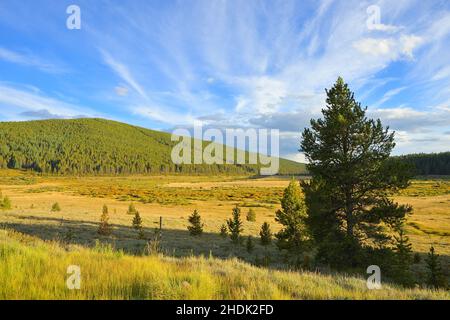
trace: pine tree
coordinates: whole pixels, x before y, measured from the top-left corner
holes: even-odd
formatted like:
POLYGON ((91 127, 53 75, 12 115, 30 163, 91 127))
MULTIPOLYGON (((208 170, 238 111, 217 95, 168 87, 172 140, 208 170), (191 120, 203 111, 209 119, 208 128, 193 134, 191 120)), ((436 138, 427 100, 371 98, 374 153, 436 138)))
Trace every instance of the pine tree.
POLYGON ((100 220, 100 224, 98 229, 98 233, 101 235, 107 235, 111 234, 111 226, 109 223, 109 219, 108 208, 105 204, 103 207, 102 214, 100 220))
POLYGON ((145 236, 144 231, 142 225, 142 220, 140 216, 140 214, 136 209, 135 214, 133 218, 132 225, 132 226, 138 233, 140 239, 143 239, 145 236))
POLYGON ((61 211, 61 208, 58 202, 57 202, 53 204, 51 210, 53 212, 57 212, 61 211))
POLYGON ((270 225, 266 222, 265 221, 261 227, 260 234, 260 241, 263 246, 267 246, 271 244, 272 240, 272 233, 270 227, 270 225))
POLYGON ((366 108, 362 108, 342 78, 339 78, 333 87, 327 91, 326 108, 322 110, 323 119, 311 120, 311 127, 304 130, 302 135, 301 148, 309 163, 307 167, 312 176, 311 180, 302 183, 308 215, 307 224, 318 246, 318 256, 328 264, 341 267, 358 264, 361 257, 360 252, 364 241, 371 240, 383 245, 390 240, 389 233, 382 228, 383 224, 392 225, 404 218, 406 214, 411 213, 412 207, 405 205, 399 205, 392 201, 391 194, 408 186, 411 173, 410 166, 390 158, 390 154, 395 145, 393 133, 383 127, 380 120, 369 120, 366 116, 366 108))
POLYGON ((410 269, 412 262, 412 246, 410 242, 409 243, 409 238, 405 235, 403 223, 399 223, 395 228, 398 235, 394 237, 395 243, 395 247, 394 249, 395 255, 394 276, 397 282, 398 282, 405 286, 412 286, 414 283, 413 275, 410 269))
POLYGON ((237 205, 233 210, 232 214, 232 218, 228 219, 227 222, 228 227, 230 234, 230 238, 234 244, 238 244, 240 239, 240 235, 243 230, 242 226, 243 224, 240 217, 240 209, 237 205))
POLYGON ((298 183, 293 178, 286 189, 285 189, 283 197, 281 201, 282 210, 277 210, 275 220, 280 223, 283 227, 276 235, 277 240, 277 246, 281 249, 297 250, 305 248, 309 238, 305 222, 306 218, 306 209, 301 197, 301 191, 298 183))
POLYGON ((127 214, 131 215, 135 215, 137 211, 133 203, 132 202, 129 206, 128 211, 127 209, 127 214))
POLYGON ((228 234, 228 230, 225 224, 222 224, 222 225, 220 229, 220 234, 222 238, 227 238, 228 234))
POLYGON ((256 220, 256 212, 252 209, 254 208, 250 208, 248 212, 246 217, 247 221, 251 222, 255 222, 256 220))
POLYGON ((11 201, 8 196, 5 196, 1 202, 1 198, 0 200, 1 204, 0 202, 0 208, 4 210, 10 210, 12 208, 12 204, 11 201))
POLYGON ((247 252, 250 253, 254 250, 254 245, 252 236, 248 236, 247 238, 246 245, 247 252))
POLYGON ((430 250, 426 259, 426 262, 428 269, 427 285, 431 287, 436 289, 441 288, 446 288, 447 284, 446 278, 443 273, 441 263, 439 259, 439 255, 435 253, 433 245, 430 250))
POLYGON ((196 209, 193 213, 188 219, 189 223, 190 221, 191 226, 188 226, 187 228, 192 236, 198 236, 202 234, 204 225, 201 221, 201 217, 196 209))

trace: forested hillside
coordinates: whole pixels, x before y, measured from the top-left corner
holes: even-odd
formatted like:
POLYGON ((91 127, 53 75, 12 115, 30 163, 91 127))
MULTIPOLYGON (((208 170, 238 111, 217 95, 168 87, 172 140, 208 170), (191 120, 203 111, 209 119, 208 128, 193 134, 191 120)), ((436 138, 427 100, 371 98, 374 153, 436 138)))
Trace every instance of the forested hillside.
MULTIPOLYGON (((171 148, 178 142, 171 142, 171 134, 146 129, 126 124, 103 119, 82 119, 64 120, 49 120, 18 122, 0 122, 0 168, 27 169, 40 173, 63 174, 141 174, 164 173, 202 173, 209 174, 232 173, 240 173, 259 174, 259 165, 175 165, 171 160, 171 148)), ((280 174, 299 174, 305 172, 305 166, 291 161, 280 159, 280 174)))
POLYGON ((415 154, 400 156, 399 158, 404 161, 411 164, 415 167, 415 175, 450 175, 450 152, 442 152, 444 153, 420 154, 415 154))

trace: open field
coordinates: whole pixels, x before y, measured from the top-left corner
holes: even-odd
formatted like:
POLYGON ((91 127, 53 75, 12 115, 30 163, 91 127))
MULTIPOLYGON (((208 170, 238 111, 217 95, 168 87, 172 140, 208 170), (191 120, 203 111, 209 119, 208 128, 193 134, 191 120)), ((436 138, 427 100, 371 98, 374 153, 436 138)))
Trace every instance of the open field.
MULTIPOLYGON (((3 170, 0 174, 0 190, 12 200, 12 210, 0 211, 0 228, 12 230, 47 240, 64 240, 73 244, 91 247, 96 247, 96 240, 110 244, 113 248, 123 250, 125 254, 142 255, 148 241, 138 239, 136 232, 131 227, 132 216, 126 214, 129 203, 134 203, 141 215, 146 236, 152 238, 155 228, 159 228, 159 219, 163 216, 163 232, 161 245, 165 258, 161 260, 140 260, 135 257, 117 257, 119 265, 129 265, 133 261, 144 264, 161 263, 165 269, 182 264, 184 268, 197 262, 208 270, 206 278, 217 288, 198 298, 236 298, 246 296, 239 293, 224 293, 215 279, 219 260, 196 260, 192 256, 202 255, 206 257, 225 258, 235 257, 255 265, 268 265, 274 268, 287 268, 284 264, 286 257, 273 244, 266 249, 258 243, 259 228, 264 221, 270 222, 273 232, 280 228, 274 220, 275 212, 280 206, 278 202, 290 178, 275 177, 258 179, 241 176, 141 176, 119 177, 45 177, 17 171, 3 170), (253 235, 257 247, 250 255, 243 246, 236 247, 219 235, 220 226, 231 216, 231 210, 236 204, 241 207, 244 224, 244 236, 253 235), (186 228, 188 224, 187 219, 194 209, 198 209, 205 224, 205 234, 200 237, 191 237, 186 228), (109 207, 110 222, 113 226, 112 236, 98 236, 97 230, 103 204, 109 207), (256 222, 245 221, 245 216, 250 207, 256 211, 256 222), (60 203, 61 211, 52 213, 51 208, 54 202, 60 203), (171 257, 189 257, 181 261, 170 260, 171 257)), ((448 271, 450 263, 450 180, 417 180, 406 190, 396 197, 399 202, 411 204, 414 208, 414 213, 408 220, 407 229, 414 251, 420 253, 423 259, 432 244, 443 258, 444 268, 448 271)), ((293 298, 292 294, 277 287, 271 296, 260 296, 259 289, 263 293, 264 286, 246 291, 247 297, 270 298, 293 298)), ((71 254, 61 260, 81 255, 94 256, 90 250, 71 254)), ((419 277, 424 273, 424 261, 414 266, 419 277)), ((358 289, 355 293, 355 298, 369 298, 358 289)), ((336 297, 348 297, 342 287, 336 297)), ((130 293, 121 293, 117 297, 135 297, 130 293)), ((239 263, 231 261, 226 263, 227 268, 239 263)), ((40 251, 43 255, 50 255, 47 248, 40 251)), ((146 289, 147 294, 140 293, 136 297, 150 297, 146 289)), ((181 291, 173 297, 185 297, 181 291)), ((14 244, 29 253, 21 244, 14 244)), ((257 269, 258 274, 270 272, 257 269)), ((157 293, 153 298, 165 298, 157 293)), ((297 277, 311 277, 307 273, 297 277)), ((359 280, 351 280, 355 287, 359 280)), ((326 297, 326 293, 320 293, 320 297, 326 297)), ((197 297, 186 294, 188 298, 197 297)), ((4 235, 3 244, 7 242, 4 235)), ((300 294, 297 298, 305 297, 300 294)))

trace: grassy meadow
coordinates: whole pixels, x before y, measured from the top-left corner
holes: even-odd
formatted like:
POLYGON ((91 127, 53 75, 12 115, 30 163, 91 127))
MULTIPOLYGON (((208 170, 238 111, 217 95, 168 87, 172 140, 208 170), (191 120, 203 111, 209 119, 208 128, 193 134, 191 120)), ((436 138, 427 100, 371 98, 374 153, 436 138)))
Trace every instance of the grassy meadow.
MULTIPOLYGON (((12 201, 12 209, 0 211, 0 299, 28 298, 59 299, 292 299, 377 299, 402 298, 407 299, 450 298, 448 293, 430 291, 423 289, 406 290, 395 286, 385 285, 382 290, 368 290, 365 285, 364 274, 351 276, 317 274, 307 271, 288 271, 285 263, 286 257, 274 244, 265 249, 258 241, 261 224, 266 221, 271 224, 272 232, 280 229, 274 219, 284 189, 289 183, 289 177, 252 178, 247 176, 181 176, 73 177, 41 176, 21 171, 1 170, 0 175, 0 191, 12 201), (240 206, 244 225, 244 236, 253 236, 255 247, 254 252, 248 253, 244 244, 237 247, 219 235, 220 227, 231 214, 234 205, 240 206), (140 240, 131 226, 133 216, 126 213, 131 202, 141 214, 146 237, 151 240, 162 216, 163 228, 159 254, 146 250, 148 240, 140 240), (83 290, 67 290, 65 286, 66 269, 69 264, 81 265, 83 277, 83 290), (194 209, 198 210, 205 225, 202 237, 191 237, 187 231, 188 217, 194 209), (113 230, 111 236, 100 236, 97 232, 103 205, 107 205, 113 230), (245 221, 245 217, 251 207, 256 213, 256 222, 245 221), (53 203, 58 203, 62 211, 51 211, 53 203)), ((414 180, 411 186, 396 197, 399 202, 411 204, 415 213, 408 219, 407 232, 415 251, 423 258, 412 267, 418 277, 425 276, 425 256, 432 244, 441 256, 444 269, 450 270, 450 180, 442 179, 414 180)))
POLYGON ((0 299, 450 299, 448 292, 419 289, 405 289, 391 285, 384 285, 381 290, 368 290, 363 279, 339 275, 319 275, 315 273, 280 271, 255 267, 234 259, 224 261, 209 257, 189 257, 178 259, 160 255, 142 256, 131 256, 101 245, 88 249, 71 245, 63 247, 55 242, 44 242, 35 238, 4 230, 0 232, 0 257, 3 261, 0 265, 0 299), (82 274, 81 279, 82 290, 68 290, 65 285, 67 266, 74 264, 80 266, 82 274))

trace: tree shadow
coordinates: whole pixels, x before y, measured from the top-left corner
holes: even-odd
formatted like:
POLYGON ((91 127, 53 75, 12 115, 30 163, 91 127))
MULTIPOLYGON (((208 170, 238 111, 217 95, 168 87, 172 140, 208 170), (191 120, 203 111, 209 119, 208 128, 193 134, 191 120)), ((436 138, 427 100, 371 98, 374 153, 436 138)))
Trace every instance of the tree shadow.
MULTIPOLYGON (((147 227, 143 228, 145 239, 140 239, 138 232, 131 227, 118 224, 111 224, 113 233, 109 236, 103 236, 98 234, 99 223, 90 221, 76 220, 68 220, 63 218, 28 216, 19 217, 25 221, 33 221, 37 223, 1 222, 0 227, 36 237, 46 241, 57 241, 69 244, 74 244, 92 248, 96 246, 98 242, 109 245, 116 250, 121 250, 127 254, 136 255, 145 254, 148 243, 154 239, 159 229, 147 227)), ((258 238, 253 237, 254 247, 253 252, 248 252, 244 241, 238 245, 232 244, 229 238, 224 238, 217 233, 204 233, 200 236, 191 236, 187 230, 171 229, 162 228, 161 234, 160 249, 164 255, 178 258, 194 256, 211 256, 222 259, 236 258, 252 264, 278 270, 292 269, 294 265, 288 265, 286 253, 280 252, 274 244, 267 247, 260 245, 258 238)), ((420 253, 420 263, 413 264, 412 268, 418 277, 426 277, 427 272, 425 263, 426 253, 420 253)), ((449 270, 450 262, 450 255, 440 254, 443 270, 449 270)), ((334 271, 320 268, 315 270, 325 274, 334 274, 334 271)))
MULTIPOLYGON (((88 247, 95 247, 98 242, 110 245, 117 250, 121 250, 128 254, 140 255, 145 253, 148 243, 155 239, 159 232, 159 228, 143 227, 144 239, 139 239, 139 233, 131 227, 118 224, 111 224, 112 232, 108 237, 98 234, 99 223, 90 221, 74 220, 52 217, 40 217, 27 215, 19 217, 25 221, 33 221, 37 223, 3 222, 0 227, 40 238, 45 241, 56 241, 88 247)), ((175 257, 204 256, 210 256, 223 259, 234 257, 250 263, 278 269, 287 267, 282 262, 284 257, 273 244, 267 247, 260 245, 258 238, 253 237, 254 250, 248 252, 246 246, 246 238, 238 245, 232 244, 230 238, 224 238, 218 233, 205 232, 200 236, 191 236, 187 230, 171 229, 162 228, 159 242, 161 251, 165 255, 175 257)))

